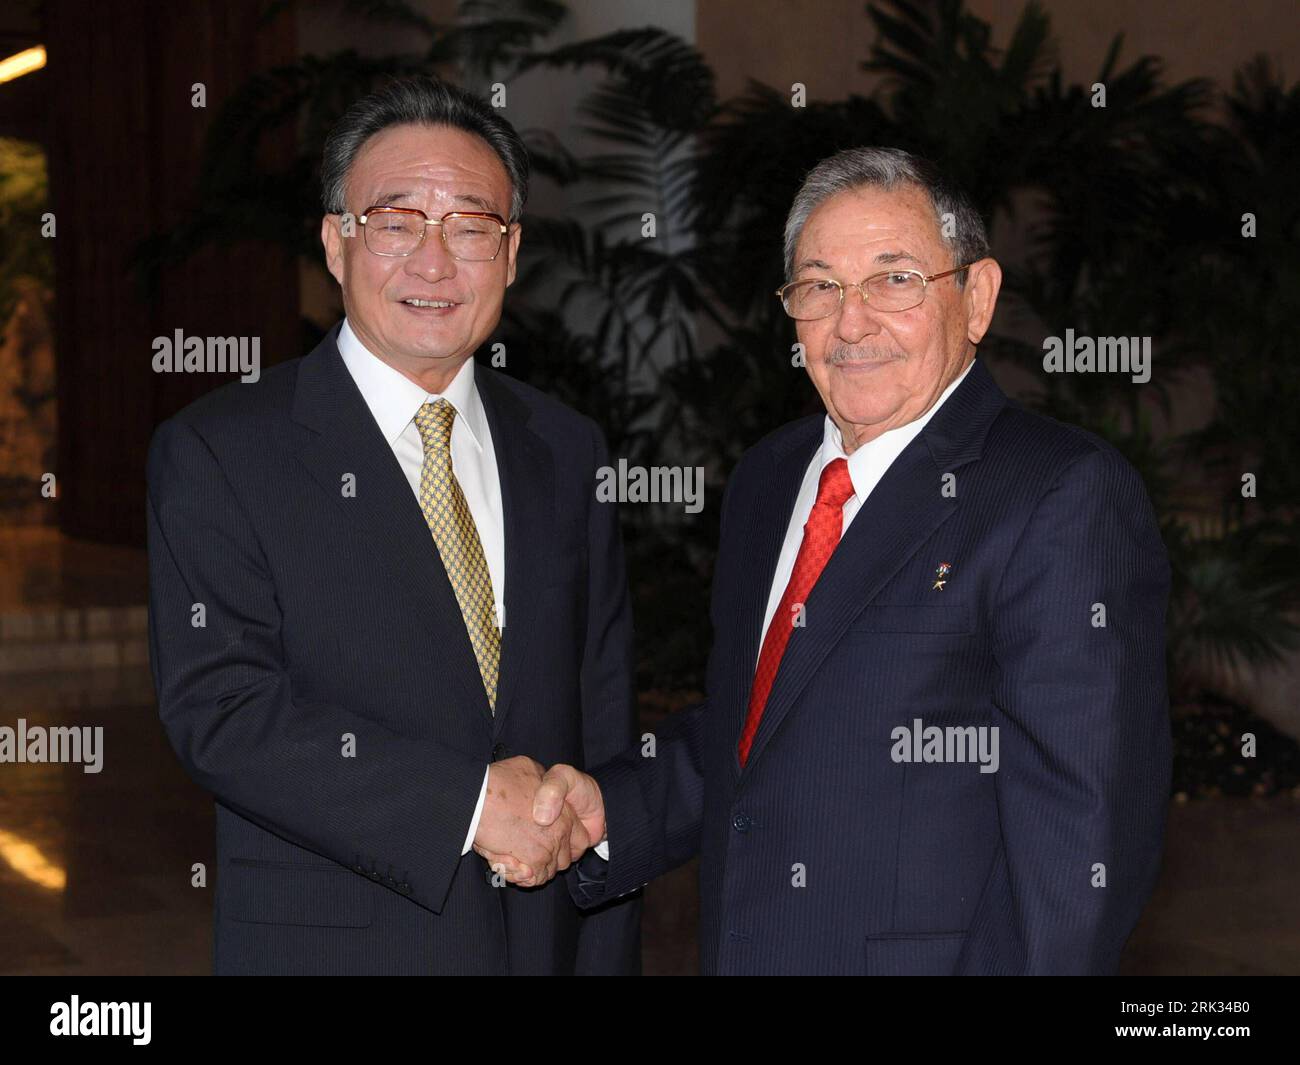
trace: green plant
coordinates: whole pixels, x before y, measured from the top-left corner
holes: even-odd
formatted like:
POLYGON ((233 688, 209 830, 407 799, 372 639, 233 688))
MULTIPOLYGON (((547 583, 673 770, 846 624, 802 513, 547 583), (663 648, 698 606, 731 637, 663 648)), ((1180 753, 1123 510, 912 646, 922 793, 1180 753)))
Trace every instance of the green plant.
POLYGON ((45 154, 38 145, 10 138, 0 138, 0 232, 4 232, 4 240, 0 242, 0 329, 7 324, 23 288, 35 285, 38 291, 51 292, 53 288, 53 265, 52 242, 44 233, 43 214, 49 210, 45 154))

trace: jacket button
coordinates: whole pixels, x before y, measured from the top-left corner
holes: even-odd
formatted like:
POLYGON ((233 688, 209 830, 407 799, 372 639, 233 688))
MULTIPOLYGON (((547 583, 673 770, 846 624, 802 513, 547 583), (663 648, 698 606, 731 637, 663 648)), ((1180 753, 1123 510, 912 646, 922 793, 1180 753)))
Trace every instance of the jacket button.
POLYGON ((752 819, 743 814, 737 814, 733 820, 733 827, 739 832, 744 833, 749 831, 752 826, 752 819))
POLYGON ((492 757, 494 761, 502 760, 506 754, 507 749, 504 743, 496 743, 492 750, 492 757))
POLYGON ((397 883, 397 890, 404 894, 410 894, 412 889, 409 883, 405 882, 397 883))

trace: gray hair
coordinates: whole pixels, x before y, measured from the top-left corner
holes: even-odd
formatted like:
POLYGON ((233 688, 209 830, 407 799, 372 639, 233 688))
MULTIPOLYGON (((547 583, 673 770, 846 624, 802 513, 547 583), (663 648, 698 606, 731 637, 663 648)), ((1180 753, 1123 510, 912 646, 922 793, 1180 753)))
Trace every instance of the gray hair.
POLYGON ((352 105, 333 128, 324 143, 321 175, 322 205, 326 213, 346 212, 346 179, 358 152, 370 137, 392 126, 404 124, 453 127, 482 138, 500 159, 512 187, 508 223, 520 220, 527 196, 530 166, 526 147, 514 127, 483 100, 460 88, 426 75, 393 79, 352 105))
MULTIPOLYGON (((989 255, 987 232, 982 218, 963 191, 945 178, 932 162, 900 149, 881 147, 860 147, 840 151, 817 164, 806 176, 793 201, 784 230, 784 263, 786 281, 792 278, 797 244, 807 220, 817 206, 838 193, 862 187, 874 187, 891 190, 900 185, 909 185, 922 189, 928 196, 934 210, 942 241, 953 252, 953 266, 974 262, 989 255), (952 216, 954 235, 950 238, 944 235, 944 216, 952 216)), ((966 275, 965 271, 956 275, 957 284, 963 285, 966 275)))

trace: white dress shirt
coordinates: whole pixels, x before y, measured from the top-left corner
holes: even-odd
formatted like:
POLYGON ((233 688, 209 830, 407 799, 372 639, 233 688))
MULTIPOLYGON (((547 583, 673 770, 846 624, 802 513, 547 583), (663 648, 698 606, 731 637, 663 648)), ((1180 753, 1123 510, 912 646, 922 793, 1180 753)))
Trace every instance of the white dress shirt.
POLYGON ((891 430, 860 446, 850 455, 845 454, 841 432, 828 414, 825 419, 822 445, 807 467, 787 529, 771 586, 759 642, 760 656, 762 642, 791 577, 803 536, 803 530, 815 503, 821 474, 824 468, 837 458, 846 458, 854 493, 844 504, 841 532, 842 537, 863 503, 901 452, 916 437, 947 398, 958 386, 974 365, 973 361, 941 394, 934 404, 917 419, 891 430))
MULTIPOLYGON (((427 391, 373 354, 359 341, 345 318, 336 342, 341 356, 384 437, 392 449, 418 502, 424 454, 423 442, 414 418, 424 403, 443 398, 456 410, 450 441, 452 469, 464 495, 484 552, 498 617, 504 619, 505 555, 503 507, 496 458, 488 422, 474 379, 474 358, 467 359, 441 396, 427 391)), ((485 769, 483 783, 462 853, 471 850, 485 801, 489 770, 485 769)), ((429 550, 438 552, 430 535, 429 550)))

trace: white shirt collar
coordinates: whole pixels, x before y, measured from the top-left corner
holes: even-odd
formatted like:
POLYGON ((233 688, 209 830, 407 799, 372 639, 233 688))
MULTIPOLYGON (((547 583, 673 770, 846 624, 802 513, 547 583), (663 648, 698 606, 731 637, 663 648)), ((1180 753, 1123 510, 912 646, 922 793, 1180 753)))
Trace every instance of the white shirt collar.
POLYGON ((441 395, 427 392, 419 385, 374 355, 358 339, 345 318, 337 340, 339 352, 388 443, 392 446, 405 430, 424 403, 444 397, 455 409, 458 417, 467 428, 476 447, 481 451, 484 437, 485 413, 474 379, 475 361, 473 357, 466 360, 441 395))
POLYGON ((841 432, 829 415, 825 418, 819 470, 837 458, 845 458, 856 498, 863 501, 889 466, 917 435, 967 375, 974 364, 973 359, 966 369, 952 381, 925 413, 908 423, 887 431, 870 441, 859 446, 851 456, 844 452, 841 432))

